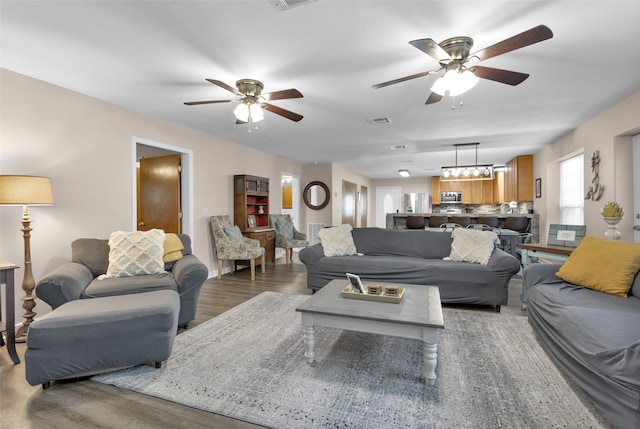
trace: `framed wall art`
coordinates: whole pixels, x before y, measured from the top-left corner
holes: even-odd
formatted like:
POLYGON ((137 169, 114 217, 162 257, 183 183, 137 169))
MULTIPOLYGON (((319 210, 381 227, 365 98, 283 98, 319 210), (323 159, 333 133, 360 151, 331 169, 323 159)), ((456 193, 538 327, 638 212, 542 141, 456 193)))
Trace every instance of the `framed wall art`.
POLYGON ((535 178, 535 197, 537 198, 541 198, 541 178, 537 178, 536 180, 535 178))

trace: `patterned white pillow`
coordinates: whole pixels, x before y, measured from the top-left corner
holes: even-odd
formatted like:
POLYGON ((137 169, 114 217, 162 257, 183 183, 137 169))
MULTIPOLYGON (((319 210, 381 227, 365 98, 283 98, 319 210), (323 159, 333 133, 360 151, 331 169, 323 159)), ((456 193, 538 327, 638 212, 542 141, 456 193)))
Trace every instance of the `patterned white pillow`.
POLYGON ((137 231, 133 232, 117 231, 111 234, 109 241, 110 252, 109 253, 109 265, 105 278, 124 277, 142 275, 164 273, 164 260, 163 262, 164 251, 165 231, 157 229, 153 229, 148 231, 137 231))
POLYGON ((357 253, 356 247, 354 243, 351 231, 353 230, 350 224, 345 224, 340 226, 321 229, 318 234, 324 254, 328 257, 335 256, 345 256, 352 255, 357 253))
POLYGON ((452 239, 451 251, 449 258, 454 261, 478 263, 483 265, 487 265, 492 253, 499 241, 497 234, 491 231, 484 231, 462 228, 455 228, 452 233, 452 239))

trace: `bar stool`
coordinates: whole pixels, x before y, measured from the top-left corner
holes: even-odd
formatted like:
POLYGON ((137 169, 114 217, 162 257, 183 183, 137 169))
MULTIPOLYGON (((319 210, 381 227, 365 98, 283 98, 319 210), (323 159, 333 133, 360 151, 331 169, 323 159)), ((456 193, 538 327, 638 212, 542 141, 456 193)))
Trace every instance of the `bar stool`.
POLYGON ((489 226, 493 228, 497 228, 499 224, 498 217, 496 216, 479 216, 477 220, 478 225, 479 224, 483 224, 489 226))

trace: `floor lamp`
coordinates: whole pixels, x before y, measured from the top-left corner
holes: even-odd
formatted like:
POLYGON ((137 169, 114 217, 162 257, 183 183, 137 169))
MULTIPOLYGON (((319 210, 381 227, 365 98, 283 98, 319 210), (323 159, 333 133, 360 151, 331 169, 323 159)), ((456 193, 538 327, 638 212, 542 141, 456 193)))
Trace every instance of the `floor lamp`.
POLYGON ((33 310, 36 304, 33 292, 35 285, 31 267, 30 244, 31 221, 28 209, 28 205, 52 205, 54 201, 50 179, 45 177, 0 175, 0 205, 23 207, 23 214, 21 219, 24 242, 24 274, 22 286, 25 295, 22 299, 25 312, 23 316, 25 320, 16 333, 16 342, 25 342, 28 329, 36 314, 33 310))

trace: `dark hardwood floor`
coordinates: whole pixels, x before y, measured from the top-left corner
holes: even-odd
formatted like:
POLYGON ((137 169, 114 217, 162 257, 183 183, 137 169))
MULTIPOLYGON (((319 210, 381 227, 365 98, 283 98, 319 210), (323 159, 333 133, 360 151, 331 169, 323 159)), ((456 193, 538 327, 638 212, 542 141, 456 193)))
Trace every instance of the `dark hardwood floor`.
MULTIPOLYGON (((0 347, 0 425, 3 429, 26 428, 34 429, 127 428, 255 428, 259 426, 118 388, 84 379, 53 382, 49 390, 43 391, 40 386, 30 386, 25 380, 23 363, 14 366, 5 349, 0 347)), ((306 270, 303 264, 278 265, 268 265, 264 274, 257 270, 255 282, 251 281, 248 269, 223 275, 221 279, 210 279, 204 284, 199 299, 196 320, 190 324, 189 329, 265 291, 276 291, 295 294, 311 294, 306 285, 306 270)), ((524 315, 519 306, 520 280, 512 280, 510 287, 509 305, 501 307, 503 312, 524 315)), ((18 354, 23 361, 25 344, 17 344, 18 354)))

